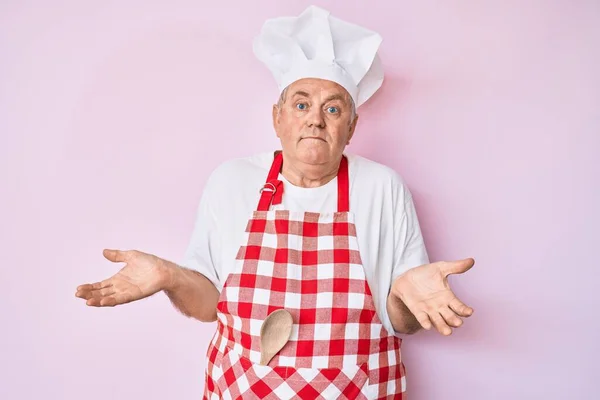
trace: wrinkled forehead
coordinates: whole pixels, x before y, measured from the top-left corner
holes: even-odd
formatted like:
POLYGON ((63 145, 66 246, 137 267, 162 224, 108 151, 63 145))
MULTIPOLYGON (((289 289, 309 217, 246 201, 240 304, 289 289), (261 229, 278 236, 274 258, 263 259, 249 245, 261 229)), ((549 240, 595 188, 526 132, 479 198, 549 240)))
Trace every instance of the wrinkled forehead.
POLYGON ((315 101, 339 100, 347 104, 350 104, 350 95, 347 90, 337 83, 332 81, 314 78, 305 78, 294 82, 286 88, 286 98, 299 97, 305 97, 315 101))

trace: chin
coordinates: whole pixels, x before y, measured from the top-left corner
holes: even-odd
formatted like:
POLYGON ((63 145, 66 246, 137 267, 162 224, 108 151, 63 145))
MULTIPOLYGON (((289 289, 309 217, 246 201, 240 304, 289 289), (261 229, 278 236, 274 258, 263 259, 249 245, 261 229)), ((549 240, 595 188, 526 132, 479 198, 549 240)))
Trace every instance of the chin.
POLYGON ((316 165, 325 163, 329 160, 329 156, 328 152, 324 151, 317 151, 313 149, 309 151, 302 151, 298 153, 297 158, 300 161, 307 164, 312 164, 316 165))

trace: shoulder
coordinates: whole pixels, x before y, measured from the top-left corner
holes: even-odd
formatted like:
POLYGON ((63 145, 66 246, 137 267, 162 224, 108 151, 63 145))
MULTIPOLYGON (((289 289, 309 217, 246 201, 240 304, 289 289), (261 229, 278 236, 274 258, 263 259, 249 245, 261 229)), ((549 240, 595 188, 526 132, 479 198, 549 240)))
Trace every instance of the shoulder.
POLYGON ((225 161, 216 166, 210 173, 206 182, 203 192, 203 196, 208 200, 214 202, 233 201, 240 196, 246 195, 250 191, 255 191, 256 187, 259 187, 266 177, 272 162, 273 156, 273 152, 263 152, 244 157, 234 158, 225 161))
POLYGON ((257 174, 264 174, 270 167, 273 157, 273 152, 261 152, 245 157, 235 158, 227 160, 218 165, 210 174, 209 180, 213 181, 234 180, 240 180, 240 177, 247 176, 251 176, 257 174))
POLYGON ((368 187, 377 190, 387 190, 395 192, 400 192, 409 194, 405 180, 401 174, 391 167, 359 155, 353 154, 345 154, 348 158, 350 176, 352 184, 361 187, 368 187))
POLYGON ((251 182, 257 179, 262 179, 264 180, 273 160, 273 152, 261 152, 245 157, 235 158, 227 160, 218 165, 210 174, 208 180, 208 189, 216 186, 221 187, 231 185, 238 185, 251 182))

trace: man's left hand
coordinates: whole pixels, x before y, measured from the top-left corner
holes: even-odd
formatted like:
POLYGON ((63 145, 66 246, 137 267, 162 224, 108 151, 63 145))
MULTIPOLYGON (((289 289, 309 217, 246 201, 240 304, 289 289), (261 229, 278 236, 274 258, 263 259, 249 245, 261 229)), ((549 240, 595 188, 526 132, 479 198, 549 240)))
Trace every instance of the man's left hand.
POLYGON ((453 327, 460 327, 463 322, 461 317, 470 317, 473 313, 473 309, 467 306, 455 296, 448 283, 448 276, 452 274, 461 274, 471 269, 475 262, 471 257, 463 260, 446 262, 445 261, 422 265, 411 269, 398 277, 392 284, 391 293, 402 301, 415 317, 423 328, 427 330, 431 329, 432 325, 443 335, 450 335, 453 327))

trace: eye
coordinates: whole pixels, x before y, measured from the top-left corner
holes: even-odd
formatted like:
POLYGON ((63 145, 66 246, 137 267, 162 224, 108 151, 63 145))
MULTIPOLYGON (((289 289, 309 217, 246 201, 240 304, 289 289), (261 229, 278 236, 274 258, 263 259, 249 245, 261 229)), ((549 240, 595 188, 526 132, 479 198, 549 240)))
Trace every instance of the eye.
POLYGON ((327 109, 329 113, 337 113, 339 111, 337 107, 331 106, 332 107, 328 107, 328 109, 327 109))
POLYGON ((296 106, 299 110, 303 110, 306 109, 306 104, 302 103, 298 103, 296 106))

